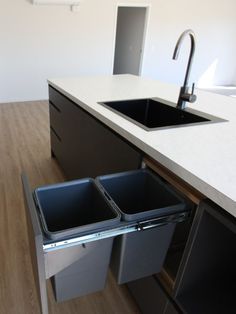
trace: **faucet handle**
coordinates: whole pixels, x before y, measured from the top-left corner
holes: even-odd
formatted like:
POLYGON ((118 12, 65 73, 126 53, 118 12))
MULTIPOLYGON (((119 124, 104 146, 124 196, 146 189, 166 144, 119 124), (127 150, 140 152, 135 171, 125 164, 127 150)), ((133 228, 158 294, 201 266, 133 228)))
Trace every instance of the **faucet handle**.
POLYGON ((192 90, 190 95, 189 96, 189 102, 192 103, 196 101, 197 97, 194 93, 195 85, 195 83, 193 83, 192 86, 192 90))
POLYGON ((196 101, 197 97, 194 93, 194 89, 195 85, 193 82, 191 94, 188 90, 188 87, 184 86, 181 87, 180 94, 180 99, 185 102, 189 102, 192 103, 196 101))

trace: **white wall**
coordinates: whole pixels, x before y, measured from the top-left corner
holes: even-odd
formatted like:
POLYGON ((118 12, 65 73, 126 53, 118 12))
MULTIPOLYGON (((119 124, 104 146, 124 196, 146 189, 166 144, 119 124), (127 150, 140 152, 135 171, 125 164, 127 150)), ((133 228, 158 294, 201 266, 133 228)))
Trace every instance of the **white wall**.
POLYGON ((192 78, 198 82, 205 72, 206 81, 202 80, 203 85, 236 83, 236 59, 235 55, 236 47, 236 0, 216 0, 181 0, 177 1, 167 0, 124 0, 120 2, 115 0, 82 0, 79 12, 73 14, 67 7, 55 6, 40 6, 32 5, 29 0, 0 0, 0 102, 30 100, 47 98, 46 78, 57 77, 112 73, 116 10, 117 3, 143 4, 147 3, 151 4, 150 15, 143 64, 142 75, 178 84, 182 84, 189 46, 188 39, 181 50, 178 62, 171 60, 173 51, 177 38, 185 28, 193 28, 197 36, 197 49, 192 74, 192 78), (213 70, 216 63, 214 80, 210 80, 213 70))
POLYGON ((197 44, 194 62, 191 77, 200 86, 223 85, 231 84, 236 82, 236 0, 230 0, 221 1, 217 0, 198 0, 158 1, 160 5, 153 5, 150 21, 147 42, 145 59, 143 71, 144 75, 170 82, 182 84, 187 63, 187 56, 189 52, 190 40, 187 39, 180 51, 179 58, 176 62, 172 60, 173 51, 177 40, 181 32, 185 29, 191 28, 195 31, 197 44))
POLYGON ((68 7, 60 6, 40 6, 32 5, 28 0, 0 0, 0 102, 15 101, 38 99, 43 99, 47 98, 47 89, 46 78, 51 77, 75 76, 87 74, 103 74, 110 72, 112 60, 113 33, 115 14, 114 3, 110 0, 102 1, 92 0, 83 0, 81 7, 79 12, 72 13, 68 7), (103 10, 106 7, 107 13, 103 10), (97 4, 101 2, 101 7, 97 4))

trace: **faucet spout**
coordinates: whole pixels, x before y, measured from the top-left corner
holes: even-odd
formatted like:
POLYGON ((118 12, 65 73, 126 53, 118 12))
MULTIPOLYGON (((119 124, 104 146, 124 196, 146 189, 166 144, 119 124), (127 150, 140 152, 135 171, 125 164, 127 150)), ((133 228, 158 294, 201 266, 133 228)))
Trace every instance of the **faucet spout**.
POLYGON ((181 88, 179 97, 177 105, 177 108, 184 109, 185 107, 186 102, 192 102, 196 101, 196 95, 194 95, 194 83, 193 85, 191 95, 188 91, 188 85, 189 77, 193 61, 193 59, 195 51, 195 36, 194 32, 190 29, 188 29, 181 34, 176 44, 173 55, 173 60, 177 60, 179 53, 180 48, 184 39, 187 35, 189 35, 191 40, 191 45, 189 57, 185 75, 184 84, 181 88))

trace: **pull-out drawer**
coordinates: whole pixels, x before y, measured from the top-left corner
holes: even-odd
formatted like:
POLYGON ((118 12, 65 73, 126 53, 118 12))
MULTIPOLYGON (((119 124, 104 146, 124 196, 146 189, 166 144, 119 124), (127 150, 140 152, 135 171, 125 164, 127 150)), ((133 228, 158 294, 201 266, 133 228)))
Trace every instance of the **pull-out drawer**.
POLYGON ((51 103, 49 103, 49 107, 50 123, 50 127, 54 129, 55 131, 59 133, 63 132, 63 119, 61 111, 53 104, 51 103))
MULTIPOLYGON (((126 172, 98 177, 97 180, 106 194, 112 199, 122 216, 123 220, 129 222, 138 222, 144 220, 166 216, 184 211, 186 207, 184 200, 156 175, 152 172, 146 169, 126 172)), ((125 283, 157 273, 161 270, 176 224, 172 223, 142 232, 124 235, 116 238, 114 244, 111 264, 111 268, 119 284, 125 283)))
POLYGON ((50 122, 50 126, 60 137, 64 139, 64 143, 68 142, 68 145, 73 138, 77 138, 78 141, 81 134, 77 134, 78 128, 80 124, 80 119, 78 115, 78 106, 77 106, 67 98, 49 86, 49 106, 50 122))
MULTIPOLYGON (((42 187, 32 193, 26 176, 22 175, 22 179, 25 198, 25 204, 29 235, 31 244, 31 253, 36 283, 39 293, 42 311, 43 314, 48 313, 47 304, 46 279, 52 278, 55 294, 57 301, 61 301, 96 291, 104 287, 114 237, 132 235, 132 237, 150 234, 155 230, 160 230, 160 235, 170 238, 177 223, 186 219, 189 215, 185 207, 175 208, 172 212, 169 207, 166 213, 162 210, 160 215, 142 216, 138 219, 129 221, 121 220, 119 209, 112 198, 94 181, 97 186, 93 188, 99 196, 94 205, 95 193, 87 183, 93 179, 77 180, 65 183, 42 187), (116 218, 106 212, 105 216, 98 213, 105 207, 112 212, 118 213, 116 218), (83 222, 75 220, 83 215, 83 222), (104 223, 104 219, 108 219, 110 223, 104 223), (90 206, 94 207, 89 214, 89 212, 90 206), (73 213, 72 219, 67 217, 73 213), (85 191, 89 189, 89 194, 85 191)), ((158 257, 158 247, 162 246, 158 258, 163 261, 167 250, 169 241, 164 241, 155 236, 155 240, 149 237, 149 241, 155 241, 157 253, 153 255, 158 257)), ((132 271, 132 265, 128 265, 125 270, 126 274, 121 282, 129 281, 129 271, 132 271)), ((135 279, 145 276, 136 269, 135 274, 135 279)), ((124 251, 123 258, 129 253, 124 251)), ((129 263, 135 262, 129 257, 129 263)), ((144 246, 149 246, 147 241, 144 246)), ((148 269, 146 265, 145 275, 148 269)), ((151 266, 149 272, 153 272, 151 266)), ((148 255, 147 259, 152 258, 148 255)))
POLYGON ((64 143, 62 143, 62 139, 60 134, 53 128, 51 126, 50 130, 50 134, 51 150, 53 156, 55 155, 59 157, 57 158, 61 158, 64 159, 64 152, 65 150, 64 143))
POLYGON ((67 105, 71 103, 70 102, 67 98, 50 86, 49 87, 49 99, 51 104, 56 107, 58 111, 63 112, 64 112, 67 105))

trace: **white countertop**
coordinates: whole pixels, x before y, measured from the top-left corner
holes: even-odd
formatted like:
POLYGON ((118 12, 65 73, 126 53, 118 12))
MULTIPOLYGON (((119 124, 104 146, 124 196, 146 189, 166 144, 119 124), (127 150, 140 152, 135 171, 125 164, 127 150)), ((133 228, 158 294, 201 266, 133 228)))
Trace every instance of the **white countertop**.
POLYGON ((196 90, 197 100, 194 104, 187 104, 188 107, 225 119, 230 121, 226 122, 181 127, 151 131, 146 131, 138 126, 97 103, 104 101, 156 97, 165 99, 177 103, 180 87, 130 75, 118 75, 114 76, 69 78, 47 80, 53 86, 73 101, 79 103, 86 110, 160 163, 236 217, 236 99, 203 91, 196 90))

